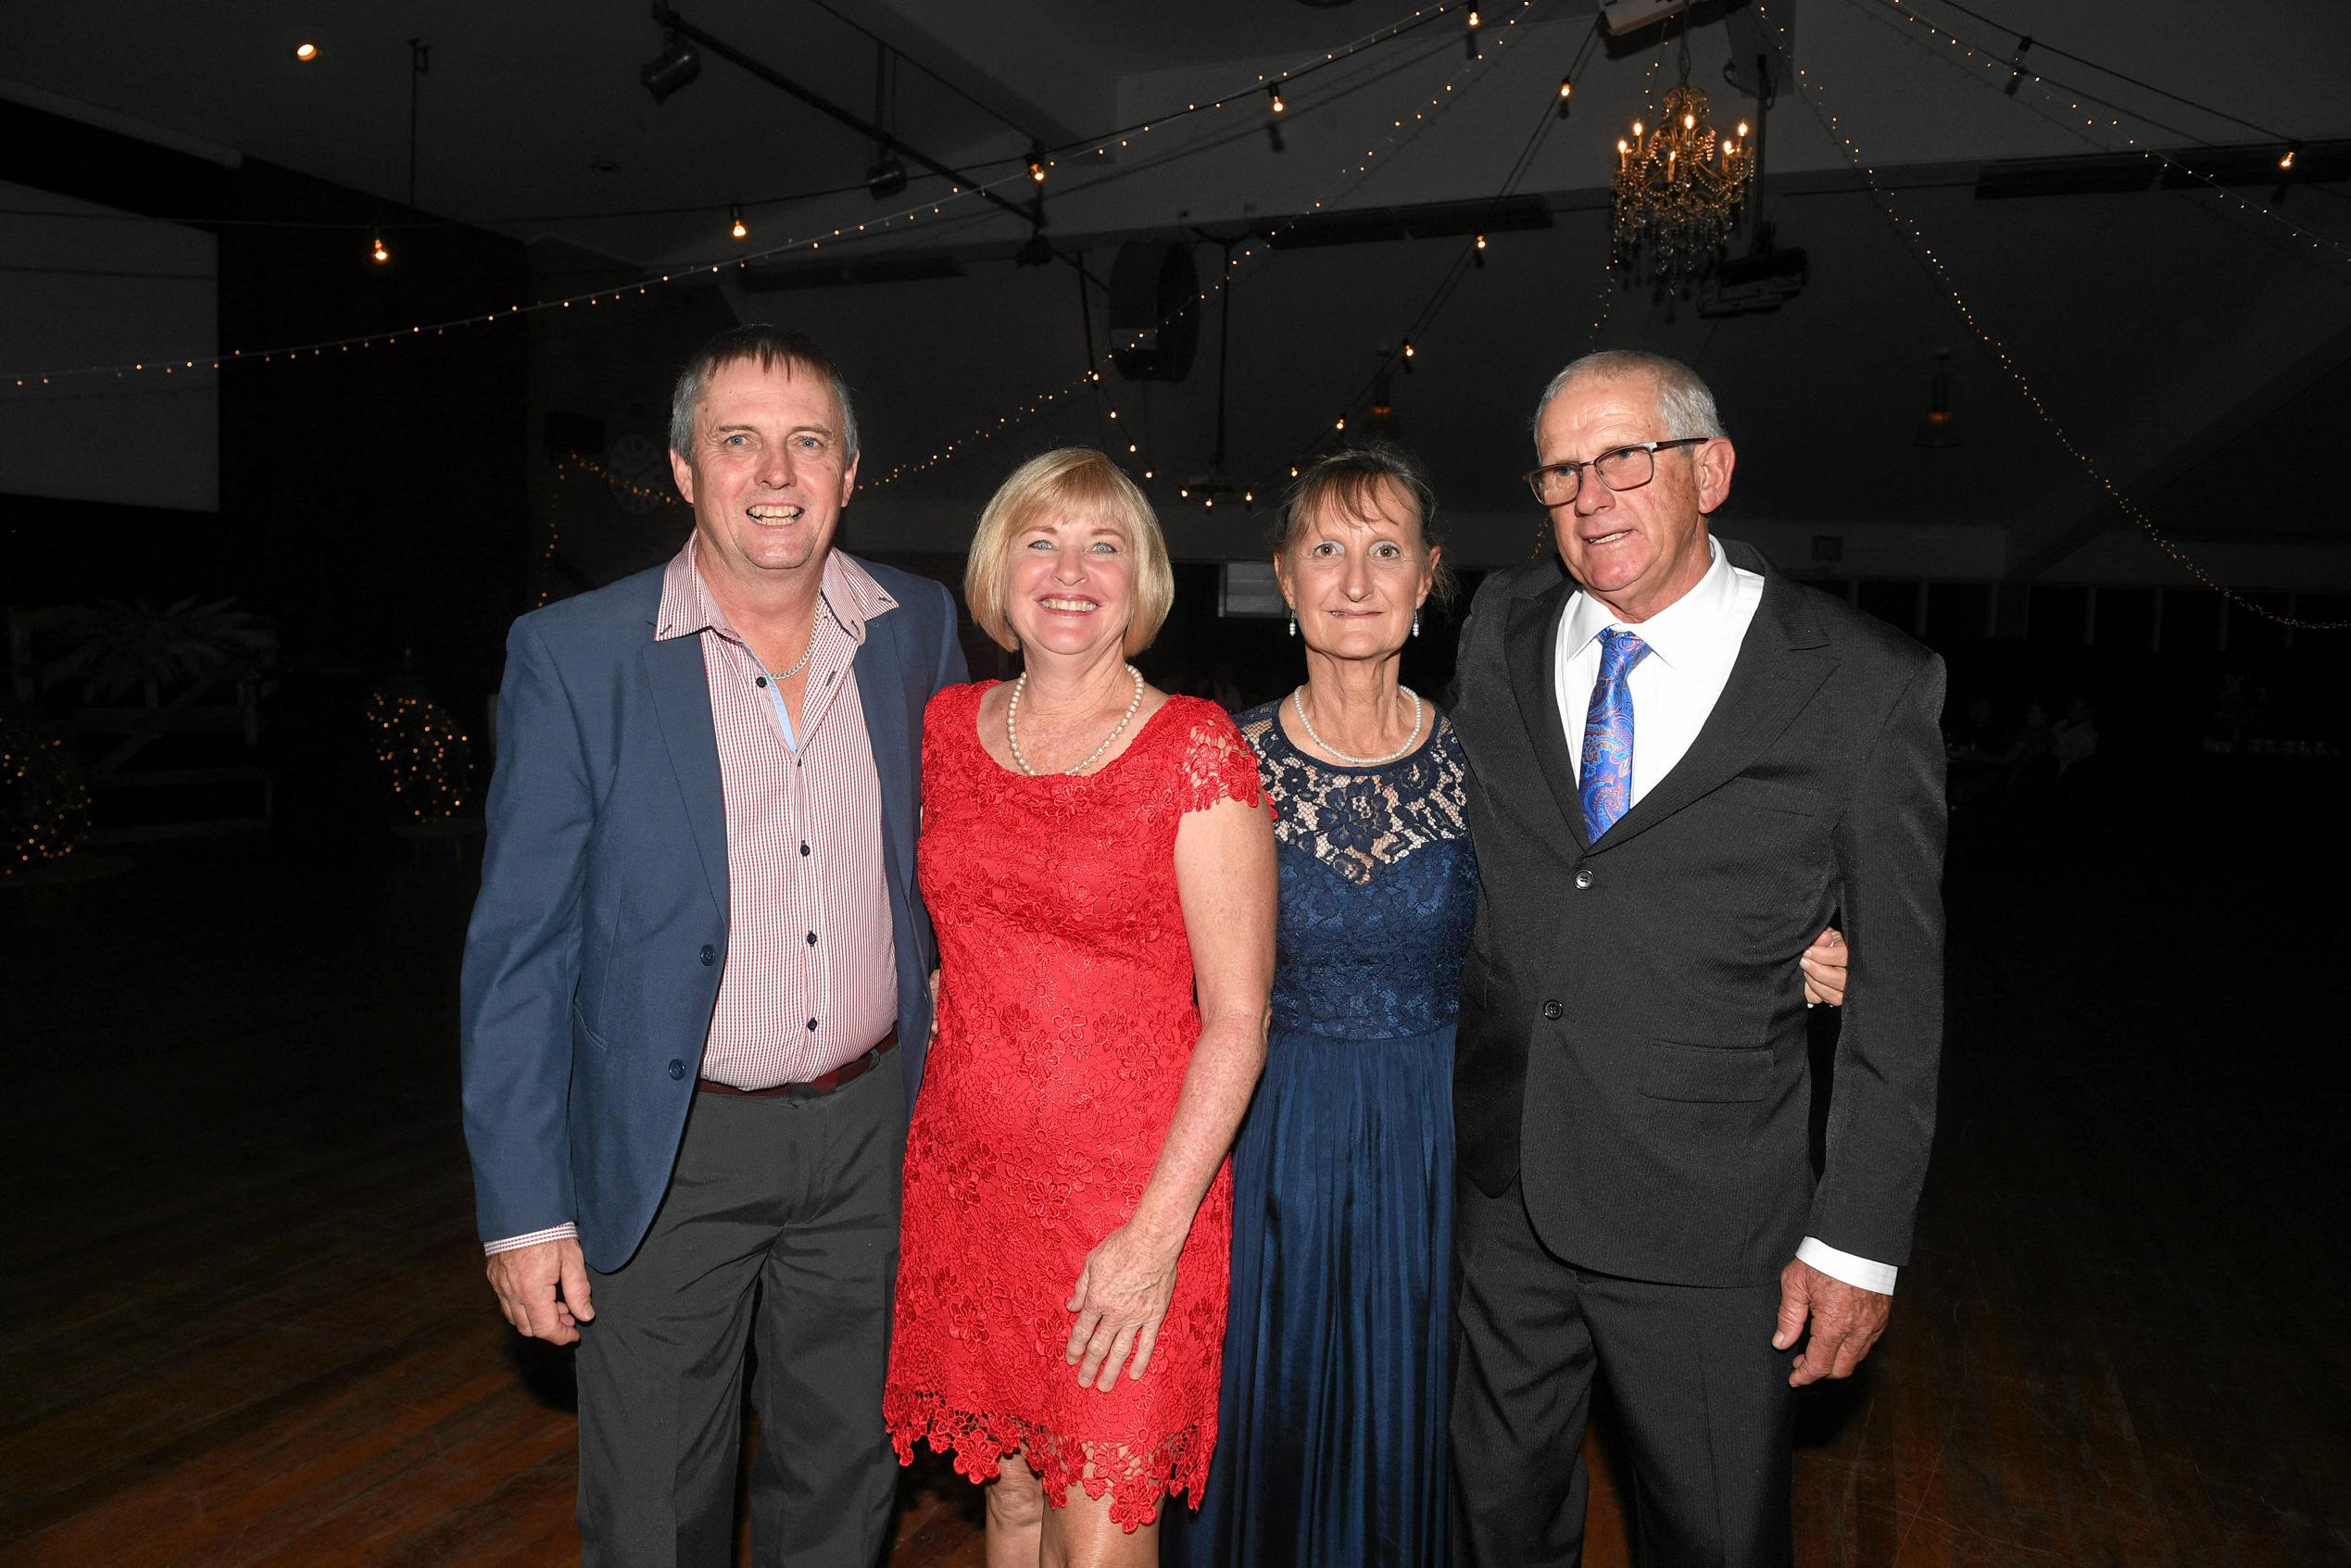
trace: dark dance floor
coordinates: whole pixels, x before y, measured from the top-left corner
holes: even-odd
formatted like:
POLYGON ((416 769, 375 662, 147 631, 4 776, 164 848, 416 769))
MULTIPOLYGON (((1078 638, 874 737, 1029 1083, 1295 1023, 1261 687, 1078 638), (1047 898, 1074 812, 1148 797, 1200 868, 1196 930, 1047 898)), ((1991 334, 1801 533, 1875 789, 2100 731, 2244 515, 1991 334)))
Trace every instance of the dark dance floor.
MULTIPOLYGON (((387 843, 357 848, 253 844, 144 854, 132 872, 75 885, 0 890, 0 1022, 9 1087, 0 1110, 0 1561, 44 1564, 547 1563, 575 1560, 567 1363, 506 1330, 482 1282, 459 1131, 452 993, 472 862, 387 843)), ((2029 834, 1965 823, 1954 861, 1953 1022, 1941 1138, 1915 1265, 1904 1275, 1892 1335, 1859 1380, 1805 1400, 1795 1499, 1801 1561, 1813 1565, 2269 1565, 2351 1562, 2351 1184, 2345 1184, 2344 831, 2324 791, 2303 811, 2164 776, 2029 834)), ((935 1467, 909 1479, 897 1564, 978 1563, 973 1493, 935 1467)), ((1601 1488, 1592 1562, 1626 1561, 1612 1490, 1601 1488)))

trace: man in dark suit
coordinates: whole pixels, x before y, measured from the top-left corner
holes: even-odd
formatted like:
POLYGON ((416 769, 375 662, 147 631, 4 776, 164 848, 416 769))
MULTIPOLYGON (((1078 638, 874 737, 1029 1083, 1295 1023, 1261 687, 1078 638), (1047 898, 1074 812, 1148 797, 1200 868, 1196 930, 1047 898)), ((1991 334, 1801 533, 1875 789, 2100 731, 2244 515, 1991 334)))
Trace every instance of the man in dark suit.
POLYGON ((1791 1386, 1850 1374, 1885 1326, 1930 1149, 1942 1025, 1942 666, 1884 623, 1773 572, 1753 550, 1710 538, 1706 519, 1727 497, 1735 456, 1704 384, 1683 365, 1653 356, 1606 352, 1573 363, 1553 383, 1537 415, 1536 494, 1549 510, 1566 579, 1545 562, 1497 573, 1480 587, 1462 637, 1454 723, 1471 767, 1467 797, 1483 884, 1459 1027, 1456 1109, 1463 1184, 1458 1235, 1461 1355, 1452 1418, 1456 1558, 1477 1568, 1527 1568, 1579 1562, 1587 1487, 1580 1451, 1594 1375, 1605 1377, 1622 1414, 1639 1560, 1651 1565, 1785 1563, 1790 1558, 1791 1386), (1816 1183, 1808 1154, 1809 1072, 1799 953, 1833 914, 1851 939, 1852 975, 1836 1059, 1825 1169, 1816 1183))
POLYGON ((580 1520, 588 1564, 731 1563, 745 1347, 755 1344, 761 1439, 750 1491, 760 1560, 872 1568, 888 1523, 896 1469, 880 1419, 908 1110, 928 1036, 935 945, 914 877, 922 716, 931 695, 966 677, 946 589, 831 547, 857 471, 856 422, 842 379, 816 345, 794 332, 749 325, 709 343, 680 376, 672 405, 671 461, 695 530, 669 564, 521 618, 509 639, 482 883, 461 977, 465 1123, 491 1285, 522 1334, 579 1347, 580 1520))

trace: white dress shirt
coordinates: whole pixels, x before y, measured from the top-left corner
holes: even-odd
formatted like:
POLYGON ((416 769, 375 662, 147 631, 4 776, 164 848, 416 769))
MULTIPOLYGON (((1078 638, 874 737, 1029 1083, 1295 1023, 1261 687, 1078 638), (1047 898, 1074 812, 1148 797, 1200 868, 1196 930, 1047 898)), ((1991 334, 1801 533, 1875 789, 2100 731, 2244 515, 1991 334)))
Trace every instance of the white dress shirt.
MULTIPOLYGON (((1651 650, 1627 675, 1634 713, 1634 742, 1628 805, 1636 804, 1685 758, 1722 695, 1763 594, 1762 576, 1730 565, 1717 541, 1709 537, 1710 569, 1686 595, 1643 622, 1621 623, 1603 603, 1578 590, 1566 602, 1556 651, 1555 687, 1572 767, 1579 773, 1590 701, 1601 670, 1600 633, 1612 627, 1634 633, 1651 650)), ((1848 1254, 1807 1236, 1796 1257, 1834 1279, 1881 1294, 1892 1293, 1898 1268, 1848 1254)))

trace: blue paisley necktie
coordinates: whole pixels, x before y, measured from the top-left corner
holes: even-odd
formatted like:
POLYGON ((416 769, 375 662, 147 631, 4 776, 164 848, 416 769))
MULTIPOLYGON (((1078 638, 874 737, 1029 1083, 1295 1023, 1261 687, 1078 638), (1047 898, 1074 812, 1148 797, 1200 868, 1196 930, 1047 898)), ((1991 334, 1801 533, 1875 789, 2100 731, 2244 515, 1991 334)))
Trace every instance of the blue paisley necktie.
POLYGON ((1628 673, 1652 650, 1637 635, 1611 628, 1600 633, 1602 650, 1600 671, 1590 697, 1581 754, 1579 790, 1589 841, 1596 841, 1629 809, 1632 780, 1634 713, 1628 673))

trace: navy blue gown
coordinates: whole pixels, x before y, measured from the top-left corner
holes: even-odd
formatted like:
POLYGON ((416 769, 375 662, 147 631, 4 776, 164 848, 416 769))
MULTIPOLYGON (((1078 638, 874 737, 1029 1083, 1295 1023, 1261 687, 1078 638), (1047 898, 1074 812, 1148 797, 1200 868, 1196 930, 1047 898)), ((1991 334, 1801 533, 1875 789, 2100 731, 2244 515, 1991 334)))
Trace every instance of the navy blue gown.
POLYGON ((1477 876, 1463 806, 1463 755, 1441 716, 1414 753, 1380 768, 1343 768, 1310 758, 1292 746, 1271 705, 1238 716, 1276 810, 1280 897, 1276 968, 1266 1071, 1235 1144, 1232 1283, 1215 1448, 1203 1507, 1186 1533, 1194 1568, 1432 1568, 1443 1561, 1454 1160, 1452 1080, 1459 981, 1472 930, 1477 876))

